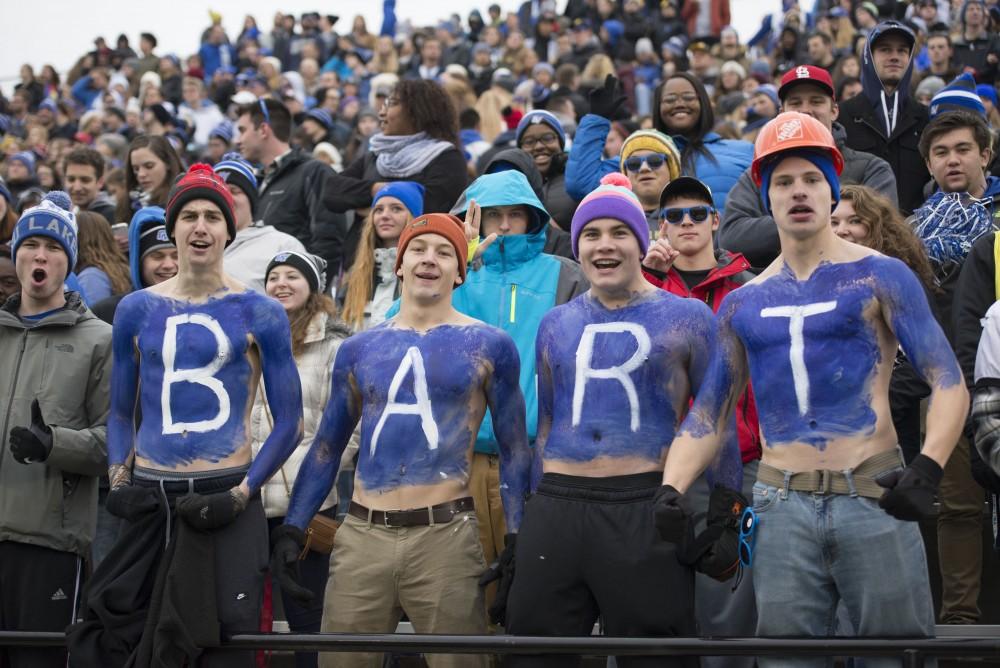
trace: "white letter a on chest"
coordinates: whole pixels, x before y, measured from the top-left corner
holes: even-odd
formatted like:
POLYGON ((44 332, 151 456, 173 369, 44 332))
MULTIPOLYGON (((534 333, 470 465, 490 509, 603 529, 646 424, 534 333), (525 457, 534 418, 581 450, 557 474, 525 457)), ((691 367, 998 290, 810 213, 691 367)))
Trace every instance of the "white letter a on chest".
POLYGON ((387 405, 380 417, 372 436, 370 446, 370 454, 374 455, 380 434, 390 415, 416 415, 420 417, 422 430, 427 441, 429 449, 434 450, 438 448, 439 436, 438 427, 434 419, 428 393, 424 363, 418 348, 411 346, 406 352, 390 384, 387 405), (396 401, 397 394, 408 373, 413 372, 413 389, 416 403, 400 403, 396 401))

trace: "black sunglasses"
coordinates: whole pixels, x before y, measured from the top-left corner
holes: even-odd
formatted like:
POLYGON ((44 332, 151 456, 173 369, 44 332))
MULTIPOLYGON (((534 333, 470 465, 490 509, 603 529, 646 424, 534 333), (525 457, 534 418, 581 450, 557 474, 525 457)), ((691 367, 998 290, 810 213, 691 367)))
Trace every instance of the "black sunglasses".
POLYGON ((640 171, 643 163, 647 163, 651 170, 655 170, 661 167, 667 160, 667 155, 660 153, 653 153, 640 156, 631 156, 624 161, 625 169, 632 172, 640 171))
POLYGON ((662 210, 661 217, 671 224, 679 224, 683 221, 685 214, 690 215, 691 220, 698 223, 703 222, 716 210, 713 207, 705 205, 699 205, 701 206, 668 208, 662 210))

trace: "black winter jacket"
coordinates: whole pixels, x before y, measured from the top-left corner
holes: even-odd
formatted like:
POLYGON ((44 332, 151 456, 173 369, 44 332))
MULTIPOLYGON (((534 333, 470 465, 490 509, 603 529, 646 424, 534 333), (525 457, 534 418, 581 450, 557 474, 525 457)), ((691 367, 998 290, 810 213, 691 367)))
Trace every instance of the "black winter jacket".
POLYGON ((338 273, 342 257, 342 249, 347 230, 347 222, 343 215, 335 213, 324 205, 324 191, 328 177, 335 174, 330 167, 297 149, 293 150, 281 159, 276 170, 262 180, 256 217, 279 230, 295 237, 311 252, 324 258, 328 262, 327 270, 328 278, 338 273))
MULTIPOLYGON (((468 173, 465 158, 457 148, 449 148, 432 160, 423 171, 405 179, 418 182, 425 188, 423 213, 447 212, 465 189, 468 183, 468 173)), ((330 173, 327 177, 325 203, 328 208, 340 213, 355 209, 365 209, 371 206, 373 195, 371 188, 375 183, 397 180, 383 176, 378 172, 375 153, 369 151, 354 161, 341 173, 330 173)))

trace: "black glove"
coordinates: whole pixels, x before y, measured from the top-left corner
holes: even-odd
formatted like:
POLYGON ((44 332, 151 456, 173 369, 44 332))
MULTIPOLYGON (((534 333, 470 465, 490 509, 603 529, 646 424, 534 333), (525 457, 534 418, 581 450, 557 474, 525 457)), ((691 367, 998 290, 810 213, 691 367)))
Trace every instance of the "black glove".
POLYGON ((705 529, 696 537, 685 555, 686 559, 700 572, 722 582, 726 581, 737 572, 739 564, 739 541, 741 517, 748 504, 747 499, 740 493, 717 484, 711 493, 705 529))
POLYGON ((620 90, 618 80, 614 75, 608 74, 603 87, 592 90, 588 97, 591 113, 609 120, 614 120, 618 112, 628 99, 620 90))
POLYGON ((664 485, 659 488, 653 498, 653 519, 662 539, 669 542, 677 543, 680 549, 687 545, 690 539, 692 529, 689 514, 680 506, 681 493, 670 485, 664 485))
POLYGON ((160 505, 160 497, 158 489, 154 487, 142 487, 130 485, 122 485, 110 490, 105 503, 106 510, 113 515, 129 521, 135 521, 141 517, 157 510, 160 505))
POLYGON ((485 586, 499 579, 496 596, 488 611, 491 622, 498 625, 505 625, 507 602, 515 571, 515 555, 517 534, 510 533, 505 535, 505 546, 497 561, 490 565, 488 569, 482 574, 478 582, 480 586, 485 586))
POLYGON ((918 454, 909 465, 902 469, 890 471, 877 477, 876 482, 887 490, 880 498, 878 503, 888 514, 897 519, 907 521, 917 521, 932 516, 933 506, 937 489, 943 476, 943 469, 932 459, 922 454, 918 454))
POLYGON ((271 540, 274 545, 270 565, 272 575, 278 582, 281 589, 295 600, 305 604, 311 602, 315 597, 314 592, 298 583, 299 575, 299 558, 304 548, 305 540, 305 534, 301 529, 289 524, 282 524, 275 528, 271 535, 271 540))
POLYGON ((237 517, 246 507, 247 499, 237 486, 229 490, 205 495, 193 493, 184 496, 177 500, 176 506, 177 514, 195 528, 201 530, 212 530, 226 525, 234 521, 237 517))
POLYGON ((42 416, 38 401, 34 399, 31 405, 31 425, 27 428, 16 426, 11 428, 9 435, 10 450, 15 460, 22 464, 43 462, 48 458, 53 444, 51 428, 47 426, 42 416))

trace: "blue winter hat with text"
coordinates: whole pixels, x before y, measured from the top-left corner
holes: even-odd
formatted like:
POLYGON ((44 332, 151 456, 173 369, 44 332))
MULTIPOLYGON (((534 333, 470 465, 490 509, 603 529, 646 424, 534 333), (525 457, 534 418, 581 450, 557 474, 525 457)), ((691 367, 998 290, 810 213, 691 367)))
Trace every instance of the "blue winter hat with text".
POLYGON ((35 236, 45 236, 56 240, 62 247, 68 258, 68 271, 72 271, 76 263, 78 247, 77 235, 78 231, 75 215, 71 212, 72 204, 68 195, 62 191, 53 191, 48 193, 38 205, 24 211, 14 228, 11 243, 12 255, 16 258, 18 249, 25 239, 35 236))

